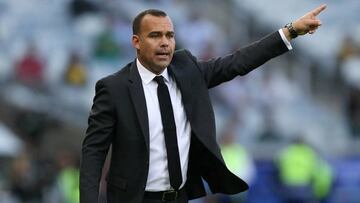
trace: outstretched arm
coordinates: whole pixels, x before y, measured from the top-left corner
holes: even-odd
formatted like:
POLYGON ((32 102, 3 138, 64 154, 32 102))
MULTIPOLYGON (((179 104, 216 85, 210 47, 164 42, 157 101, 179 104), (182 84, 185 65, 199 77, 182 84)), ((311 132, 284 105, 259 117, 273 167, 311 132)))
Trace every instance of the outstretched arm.
MULTIPOLYGON (((311 34, 315 33, 316 29, 320 26, 321 26, 321 22, 317 17, 322 11, 326 9, 326 5, 324 4, 307 13, 303 16, 291 23, 294 29, 298 35, 304 35, 308 33, 311 34)), ((292 39, 291 35, 288 29, 287 28, 283 28, 283 31, 287 39, 290 40, 292 39)))

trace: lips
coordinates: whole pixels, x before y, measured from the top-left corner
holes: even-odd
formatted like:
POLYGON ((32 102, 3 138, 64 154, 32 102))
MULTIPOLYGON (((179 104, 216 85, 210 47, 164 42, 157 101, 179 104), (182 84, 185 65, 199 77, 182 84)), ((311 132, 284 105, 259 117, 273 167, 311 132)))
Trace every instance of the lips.
POLYGON ((155 54, 157 57, 158 58, 161 60, 167 60, 170 55, 170 52, 166 51, 158 51, 160 52, 156 52, 155 54))
POLYGON ((167 56, 171 54, 168 52, 156 52, 155 54, 159 56, 167 56))

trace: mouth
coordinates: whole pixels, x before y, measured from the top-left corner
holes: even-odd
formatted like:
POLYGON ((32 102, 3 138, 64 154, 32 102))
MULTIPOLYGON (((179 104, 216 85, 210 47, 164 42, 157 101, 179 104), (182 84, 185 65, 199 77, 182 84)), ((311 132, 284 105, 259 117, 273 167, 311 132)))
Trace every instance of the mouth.
POLYGON ((170 56, 170 52, 166 51, 159 51, 154 54, 157 56, 157 57, 166 59, 170 56))

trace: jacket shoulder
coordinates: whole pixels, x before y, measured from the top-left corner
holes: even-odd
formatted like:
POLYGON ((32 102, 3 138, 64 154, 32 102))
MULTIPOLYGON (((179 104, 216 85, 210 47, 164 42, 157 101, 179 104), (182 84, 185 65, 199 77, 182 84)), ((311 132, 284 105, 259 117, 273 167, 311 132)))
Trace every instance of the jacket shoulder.
POLYGON ((173 58, 171 64, 175 66, 181 66, 185 67, 190 66, 194 66, 194 64, 197 68, 199 65, 197 58, 193 55, 192 54, 189 50, 183 49, 179 49, 174 52, 173 58))
POLYGON ((178 49, 180 50, 176 50, 174 53, 172 62, 174 62, 186 60, 191 60, 195 62, 196 61, 197 61, 196 57, 193 56, 189 50, 185 49, 178 49))

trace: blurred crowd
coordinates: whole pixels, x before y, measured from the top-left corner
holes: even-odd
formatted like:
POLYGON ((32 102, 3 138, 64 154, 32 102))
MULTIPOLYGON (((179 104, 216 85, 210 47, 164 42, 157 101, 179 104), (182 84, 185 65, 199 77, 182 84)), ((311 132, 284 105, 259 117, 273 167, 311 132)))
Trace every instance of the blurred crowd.
MULTIPOLYGON (((94 93, 94 84, 100 78, 117 70, 136 56, 131 44, 131 20, 141 10, 154 7, 165 10, 174 21, 178 49, 186 48, 201 60, 205 60, 226 54, 279 28, 282 22, 271 27, 261 16, 253 14, 257 4, 245 6, 238 0, 210 1, 150 0, 119 1, 111 0, 18 0, 0 1, 0 198, 0 203, 79 203, 78 179, 81 142, 86 128, 86 121, 94 93)), ((214 195, 191 202, 195 203, 286 202, 331 202, 354 203, 359 202, 360 182, 360 152, 358 148, 360 140, 360 39, 344 34, 333 53, 334 65, 323 63, 320 57, 308 55, 308 51, 297 45, 302 39, 293 44, 295 53, 290 53, 266 64, 248 75, 215 88, 211 92, 216 117, 219 140, 225 162, 232 172, 248 182, 251 189, 244 194, 232 196, 214 195), (334 66, 334 72, 323 71, 326 66, 334 66)), ((103 195, 107 189, 104 181, 101 188, 103 195)), ((360 8, 358 1, 353 1, 355 7, 360 8)), ((287 22, 295 16, 286 16, 287 22)), ((306 1, 295 3, 306 5, 306 1)), ((100 202, 106 202, 102 196, 100 202)))

